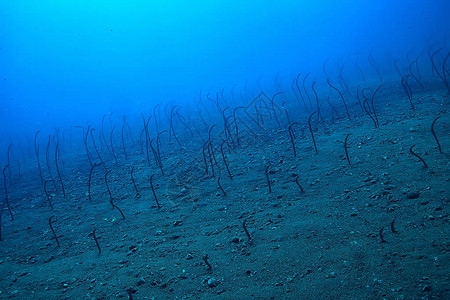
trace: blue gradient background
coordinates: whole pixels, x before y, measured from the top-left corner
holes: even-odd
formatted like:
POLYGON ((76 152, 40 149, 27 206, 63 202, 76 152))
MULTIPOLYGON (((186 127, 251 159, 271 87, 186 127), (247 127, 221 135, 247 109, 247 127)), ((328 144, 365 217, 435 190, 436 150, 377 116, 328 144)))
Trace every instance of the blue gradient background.
POLYGON ((35 130, 96 121, 105 113, 134 114, 146 111, 159 101, 174 101, 180 104, 196 97, 201 89, 216 91, 225 87, 228 91, 235 85, 242 87, 248 83, 254 84, 260 76, 271 79, 278 75, 284 76, 321 69, 325 60, 353 59, 359 53, 367 65, 367 53, 378 55, 424 51, 430 41, 444 41, 450 27, 450 1, 383 1, 151 1, 61 1, 1 0, 0 5, 0 108, 2 146, 6 147, 12 137, 26 133, 31 136, 35 130))

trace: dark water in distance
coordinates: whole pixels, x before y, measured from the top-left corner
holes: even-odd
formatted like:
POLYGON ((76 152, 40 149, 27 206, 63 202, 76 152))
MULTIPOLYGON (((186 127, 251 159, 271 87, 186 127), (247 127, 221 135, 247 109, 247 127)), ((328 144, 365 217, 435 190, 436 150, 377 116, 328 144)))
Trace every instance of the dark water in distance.
POLYGON ((431 47, 448 49, 447 35, 450 27, 450 3, 444 0, 386 1, 178 1, 29 1, 2 0, 0 4, 0 126, 2 165, 8 144, 30 144, 36 131, 54 134, 55 129, 91 124, 98 129, 102 114, 111 114, 119 120, 123 114, 127 114, 131 123, 140 121, 140 113, 149 114, 154 105, 162 101, 188 106, 203 91, 203 98, 209 92, 212 96, 223 89, 225 98, 239 97, 243 90, 255 87, 258 80, 262 87, 273 90, 274 82, 288 89, 291 81, 298 72, 312 72, 311 79, 318 78, 318 87, 326 88, 323 63, 332 73, 341 67, 350 82, 361 81, 361 76, 355 66, 356 60, 369 79, 377 76, 367 60, 370 54, 386 77, 395 73, 392 62, 397 58, 404 69, 408 61, 420 56, 422 67, 430 74, 427 50, 431 47))

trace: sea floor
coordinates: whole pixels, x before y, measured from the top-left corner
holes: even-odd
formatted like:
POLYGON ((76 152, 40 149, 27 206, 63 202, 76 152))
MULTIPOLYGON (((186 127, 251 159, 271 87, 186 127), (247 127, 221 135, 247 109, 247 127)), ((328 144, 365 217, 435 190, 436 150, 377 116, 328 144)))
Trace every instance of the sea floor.
POLYGON ((214 178, 210 167, 206 175, 200 137, 191 138, 188 132, 180 133, 181 148, 174 140, 162 148, 163 177, 151 158, 151 168, 139 145, 131 146, 127 161, 119 152, 118 163, 105 158, 109 184, 115 205, 123 211, 125 219, 111 205, 104 178, 106 172, 102 166, 95 168, 92 175, 91 201, 88 197, 89 164, 81 146, 75 151, 63 150, 62 174, 67 196, 63 197, 58 184, 58 193, 50 186, 53 211, 49 206, 33 160, 20 176, 13 171, 13 182, 8 188, 14 221, 4 209, 0 250, 0 298, 35 299, 109 299, 113 298, 158 299, 450 299, 450 174, 449 95, 442 90, 418 93, 414 95, 415 113, 402 93, 384 91, 384 98, 376 101, 379 111, 379 129, 356 104, 349 107, 353 118, 349 121, 341 111, 334 123, 312 122, 317 148, 316 155, 307 123, 307 116, 293 126, 296 152, 295 158, 285 119, 277 126, 265 124, 265 128, 241 130, 241 147, 224 151, 232 176, 231 180, 224 166, 219 140, 214 141, 216 166, 214 178), (433 120, 438 116, 434 129, 442 147, 441 154, 430 129, 433 120), (161 208, 157 207, 149 180, 152 173, 154 186, 161 208), (138 198, 130 177, 131 165, 139 194, 138 198), (428 168, 409 152, 414 144, 413 151, 423 158, 428 168), (59 248, 48 224, 51 216, 52 225, 58 238, 59 248), (350 165, 344 152, 344 140, 349 133, 347 146, 350 165), (94 242, 94 229, 101 253, 94 242), (270 193, 266 174, 266 167, 271 187, 270 193), (218 179, 226 196, 217 185, 218 179), (304 191, 296 183, 296 178, 304 191))

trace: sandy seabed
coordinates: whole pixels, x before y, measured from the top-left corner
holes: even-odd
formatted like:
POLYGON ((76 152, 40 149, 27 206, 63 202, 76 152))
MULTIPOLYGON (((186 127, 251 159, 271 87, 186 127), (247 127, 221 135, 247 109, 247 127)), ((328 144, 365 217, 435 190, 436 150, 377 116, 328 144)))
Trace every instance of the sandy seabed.
POLYGON ((376 129, 371 119, 355 104, 350 104, 351 121, 340 106, 333 122, 328 112, 323 123, 314 116, 311 122, 317 145, 316 155, 307 123, 309 114, 297 119, 292 108, 290 117, 299 123, 293 126, 296 154, 295 158, 284 111, 280 113, 280 127, 269 115, 259 126, 241 126, 240 147, 224 145, 224 152, 233 178, 229 177, 221 156, 219 130, 213 130, 214 178, 209 161, 207 175, 202 152, 203 141, 181 126, 177 128, 181 147, 173 138, 168 145, 168 135, 163 135, 161 153, 164 176, 160 172, 150 151, 150 168, 136 137, 134 146, 128 141, 128 160, 124 156, 117 140, 117 164, 103 145, 102 152, 108 172, 108 182, 115 205, 123 211, 125 219, 111 205, 104 178, 105 170, 101 165, 92 172, 91 201, 87 198, 90 167, 82 145, 63 146, 61 170, 67 196, 63 198, 59 182, 57 191, 49 184, 50 196, 54 209, 50 208, 37 171, 36 162, 32 157, 19 175, 16 168, 12 168, 12 181, 7 184, 14 221, 5 207, 2 217, 2 241, 0 245, 0 297, 23 299, 107 299, 115 298, 156 299, 450 299, 450 245, 449 186, 450 173, 449 96, 443 89, 414 93, 415 113, 400 87, 385 87, 375 101, 380 126, 376 129), (433 121, 438 115, 434 128, 442 146, 441 154, 430 129, 433 121), (149 179, 152 173, 154 186, 161 208, 156 206, 149 179), (414 151, 424 159, 428 168, 409 152, 414 144, 414 151), (59 248, 48 224, 50 216, 58 239, 59 248), (349 133, 347 147, 350 165, 345 157, 344 140, 349 133), (131 165, 138 192, 138 198, 130 177, 131 165), (94 229, 101 251, 97 247, 92 234, 94 229), (270 194, 266 175, 266 167, 271 187, 270 194), (218 177, 224 192, 217 186, 218 177))

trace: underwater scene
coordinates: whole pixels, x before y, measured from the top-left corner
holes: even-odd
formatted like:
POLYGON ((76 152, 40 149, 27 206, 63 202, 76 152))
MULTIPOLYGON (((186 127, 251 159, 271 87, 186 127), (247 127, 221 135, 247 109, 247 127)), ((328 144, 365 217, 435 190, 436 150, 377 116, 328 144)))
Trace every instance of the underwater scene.
POLYGON ((450 2, 445 0, 315 1, 294 0, 276 1, 169 1, 1 0, 0 5, 0 239, 0 299, 450 299, 450 81, 450 2))

